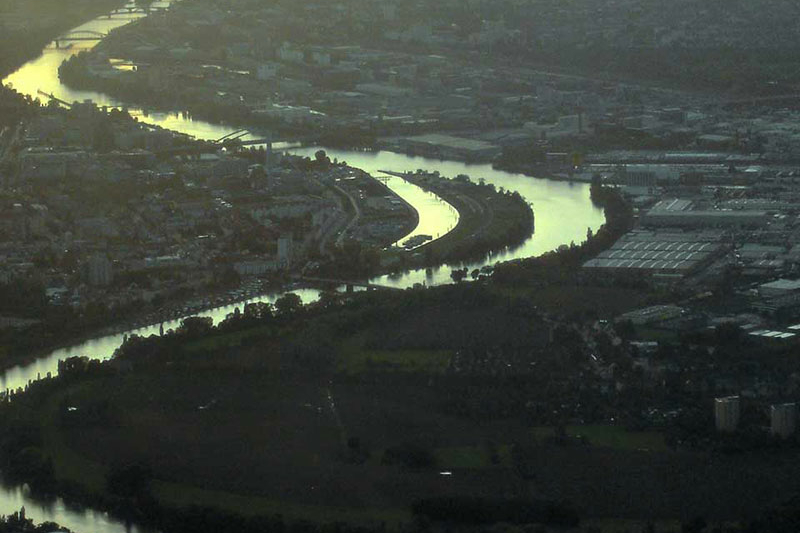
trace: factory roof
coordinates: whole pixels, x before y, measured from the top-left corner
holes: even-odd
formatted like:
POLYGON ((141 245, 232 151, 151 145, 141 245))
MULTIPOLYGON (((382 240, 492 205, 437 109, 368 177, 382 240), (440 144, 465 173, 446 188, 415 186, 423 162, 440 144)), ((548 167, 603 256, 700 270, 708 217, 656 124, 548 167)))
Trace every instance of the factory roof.
POLYGON ((759 288, 766 289, 776 290, 791 291, 800 290, 800 280, 779 279, 775 281, 762 284, 759 288))
POLYGON ((623 237, 609 249, 583 264, 586 268, 645 270, 674 273, 684 275, 702 264, 723 248, 720 232, 651 232, 633 231, 623 237))
POLYGON ((497 146, 486 141, 476 140, 440 134, 428 134, 410 137, 407 140, 412 142, 444 146, 461 150, 476 151, 480 151, 496 149, 497 146))

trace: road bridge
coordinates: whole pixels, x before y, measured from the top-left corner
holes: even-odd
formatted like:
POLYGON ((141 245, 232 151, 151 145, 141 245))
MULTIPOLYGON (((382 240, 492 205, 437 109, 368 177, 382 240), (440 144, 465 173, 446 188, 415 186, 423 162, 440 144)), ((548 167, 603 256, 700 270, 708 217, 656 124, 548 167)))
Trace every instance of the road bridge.
POLYGON ((106 37, 107 34, 91 30, 76 30, 78 31, 73 31, 60 36, 53 41, 55 48, 59 49, 63 43, 70 43, 80 41, 99 41, 106 37))
POLYGON ((247 129, 241 129, 239 130, 233 131, 221 137, 213 142, 217 143, 221 143, 227 140, 234 139, 238 139, 250 133, 247 129))
POLYGON ((776 103, 779 104, 794 103, 792 102, 800 103, 800 93, 791 93, 789 94, 769 95, 740 98, 727 100, 718 103, 722 107, 756 106, 762 104, 776 103))
POLYGON ((240 130, 223 137, 219 140, 213 141, 199 141, 192 145, 166 149, 154 152, 156 156, 194 155, 206 153, 213 153, 224 148, 230 150, 252 146, 265 145, 268 153, 272 152, 272 145, 276 143, 294 143, 307 144, 316 142, 318 138, 309 136, 286 136, 279 138, 262 138, 242 140, 249 132, 245 130, 240 130))
POLYGON ((39 95, 47 97, 49 100, 54 101, 68 108, 72 108, 72 104, 58 98, 51 93, 47 93, 41 90, 42 89, 37 89, 37 92, 39 95))
POLYGON ((298 275, 293 276, 293 278, 299 281, 303 281, 311 283, 320 283, 330 285, 345 286, 347 292, 352 292, 355 287, 364 288, 368 290, 391 290, 400 291, 405 289, 361 281, 356 281, 339 279, 323 278, 298 275))
POLYGON ((110 18, 114 15, 143 14, 146 15, 153 13, 163 13, 170 9, 166 6, 123 6, 112 11, 107 14, 107 18, 110 18))

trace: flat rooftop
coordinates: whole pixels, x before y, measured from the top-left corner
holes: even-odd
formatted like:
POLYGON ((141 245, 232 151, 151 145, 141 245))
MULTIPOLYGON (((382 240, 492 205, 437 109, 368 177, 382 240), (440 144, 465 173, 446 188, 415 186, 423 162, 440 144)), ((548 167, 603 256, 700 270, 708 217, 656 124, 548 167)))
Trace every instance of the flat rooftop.
POLYGON ((779 279, 775 281, 762 284, 759 288, 766 289, 776 290, 791 291, 800 290, 800 280, 779 279))
POLYGON ((440 146, 461 150, 474 151, 482 151, 499 149, 496 145, 483 141, 451 136, 442 134, 428 134, 405 138, 408 141, 416 143, 440 146))
POLYGON ((721 233, 717 232, 656 232, 634 231, 625 235, 609 249, 602 252, 596 257, 583 264, 584 268, 592 268, 670 273, 682 276, 703 265, 713 256, 722 250, 721 233))

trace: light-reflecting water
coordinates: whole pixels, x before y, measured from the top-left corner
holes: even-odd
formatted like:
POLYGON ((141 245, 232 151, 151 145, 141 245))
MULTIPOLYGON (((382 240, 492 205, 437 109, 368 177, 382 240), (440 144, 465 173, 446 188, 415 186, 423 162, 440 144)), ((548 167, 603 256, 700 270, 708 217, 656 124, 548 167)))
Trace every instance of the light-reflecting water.
POLYGON ((107 513, 86 508, 80 508, 69 506, 60 498, 45 502, 33 498, 26 486, 6 486, 0 483, 0 515, 10 515, 25 507, 26 517, 38 524, 44 522, 54 522, 76 533, 149 533, 148 531, 109 516, 107 513))
MULTIPOLYGON (((377 175, 380 169, 396 171, 437 170, 444 176, 451 178, 459 174, 468 174, 475 180, 482 178, 498 187, 517 191, 535 207, 536 233, 518 247, 469 264, 470 269, 505 260, 538 255, 573 241, 579 243, 585 239, 587 228, 597 229, 604 221, 602 212, 590 203, 588 185, 549 181, 495 170, 489 165, 474 165, 385 152, 355 152, 339 150, 326 150, 330 156, 377 175)), ((205 139, 218 139, 234 129, 229 127, 188 118, 180 113, 147 113, 101 93, 70 89, 59 82, 57 70, 63 60, 86 48, 85 44, 78 43, 68 49, 45 49, 41 56, 29 62, 2 81, 37 99, 40 90, 69 102, 89 99, 102 106, 125 107, 142 121, 205 139)), ((23 487, 5 487, 0 484, 0 514, 11 514, 24 505, 28 516, 36 521, 54 521, 78 533, 116 533, 141 531, 99 512, 68 508, 61 499, 47 503, 37 502, 23 487)), ((160 327, 156 325, 91 340, 68 348, 56 350, 30 364, 8 370, 0 375, 0 390, 20 388, 40 376, 56 372, 58 361, 71 356, 82 355, 104 360, 110 358, 123 341, 124 335, 157 335, 160 327)), ((451 205, 399 178, 389 177, 386 184, 417 209, 420 216, 419 226, 401 240, 417 234, 440 236, 450 230, 458 220, 451 205)), ((450 283, 450 267, 439 267, 427 272, 421 269, 394 276, 380 276, 372 282, 399 287, 410 287, 417 283, 435 284, 450 283)), ((105 33, 140 17, 136 14, 123 17, 100 18, 77 27, 73 31, 90 30, 105 33)), ((210 316, 217 322, 244 304, 234 304, 203 312, 198 316, 210 316)), ((318 297, 318 290, 294 290, 306 303, 318 297)), ((293 149, 294 154, 312 155, 317 148, 293 149)), ((280 295, 270 294, 249 301, 274 301, 280 295)), ((163 323, 165 331, 178 326, 179 319, 163 323)), ((170 2, 156 2, 156 6, 167 6, 170 2)))
MULTIPOLYGON (((468 164, 461 162, 410 156, 386 151, 366 152, 326 149, 328 157, 346 160, 348 164, 376 175, 382 170, 401 172, 423 169, 431 171, 439 171, 442 176, 452 178, 460 174, 467 174, 476 182, 481 178, 499 188, 517 192, 533 206, 535 217, 535 232, 518 247, 493 254, 485 259, 467 263, 468 268, 472 269, 502 261, 537 256, 557 248, 562 244, 581 243, 586 239, 588 229, 595 231, 605 222, 603 211, 591 203, 588 184, 541 179, 493 169, 490 164, 468 164)), ((398 276, 381 276, 370 281, 374 283, 399 287, 410 287, 417 283, 435 284, 450 283, 450 267, 440 267, 429 274, 423 269, 406 272, 398 276)), ((315 148, 292 150, 303 155, 313 155, 315 148)))
MULTIPOLYGON (((162 325, 165 332, 180 326, 181 318, 134 329, 121 333, 100 337, 66 348, 56 350, 30 364, 12 368, 0 374, 0 390, 24 388, 28 382, 46 376, 48 372, 56 375, 58 361, 75 356, 87 356, 94 359, 108 360, 122 343, 125 336, 136 335, 143 336, 158 335, 162 325)), ((242 310, 245 304, 256 302, 267 302, 272 303, 284 293, 280 292, 264 295, 241 302, 220 307, 197 313, 191 316, 211 317, 216 324, 237 308, 242 310)), ((312 302, 318 297, 319 291, 312 289, 299 289, 290 291, 298 295, 304 303, 312 302)))

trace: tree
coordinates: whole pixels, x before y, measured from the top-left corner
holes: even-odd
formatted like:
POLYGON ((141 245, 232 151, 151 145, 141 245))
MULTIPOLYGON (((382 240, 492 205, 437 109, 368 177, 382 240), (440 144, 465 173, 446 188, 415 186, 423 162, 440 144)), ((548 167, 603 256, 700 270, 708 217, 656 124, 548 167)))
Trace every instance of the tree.
POLYGON ((327 168, 330 164, 330 160, 327 156, 325 150, 319 150, 315 152, 315 159, 316 165, 323 168, 327 168))
POLYGON ((726 322, 716 326, 714 334, 715 340, 717 346, 734 345, 739 345, 744 333, 742 329, 739 325, 732 322, 726 322))
POLYGON ((636 328, 634 323, 630 320, 622 320, 615 325, 615 330, 618 335, 622 338, 626 340, 630 340, 636 337, 636 328))
POLYGON ((128 498, 144 497, 148 493, 152 476, 151 470, 146 464, 136 462, 134 463, 113 465, 106 476, 106 485, 109 492, 115 495, 128 498))
POLYGON ((254 302, 252 303, 245 304, 244 309, 244 315, 245 319, 257 319, 264 320, 272 317, 274 313, 273 305, 268 302, 254 302))
POLYGON ((466 278, 468 270, 465 266, 464 268, 460 269, 453 269, 451 272, 451 279, 456 282, 460 282, 466 278))
POLYGON ((180 334, 185 334, 191 337, 196 337, 207 333, 213 328, 213 319, 210 317, 189 317, 182 320, 180 325, 176 331, 180 334))
POLYGON ((435 466, 436 460, 434 456, 430 450, 417 444, 409 443, 404 443, 398 446, 394 446, 386 449, 382 459, 382 464, 387 465, 400 465, 408 468, 421 469, 435 466))
POLYGON ((274 307, 275 305, 276 314, 281 317, 286 317, 294 314, 302 308, 302 300, 297 294, 291 293, 286 293, 275 301, 274 307))
POLYGON ((703 517, 699 516, 691 520, 692 521, 682 523, 681 528, 682 533, 700 533, 706 528, 707 524, 706 520, 703 517))

